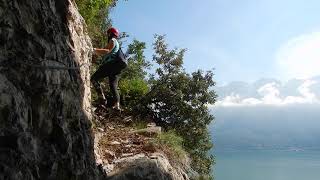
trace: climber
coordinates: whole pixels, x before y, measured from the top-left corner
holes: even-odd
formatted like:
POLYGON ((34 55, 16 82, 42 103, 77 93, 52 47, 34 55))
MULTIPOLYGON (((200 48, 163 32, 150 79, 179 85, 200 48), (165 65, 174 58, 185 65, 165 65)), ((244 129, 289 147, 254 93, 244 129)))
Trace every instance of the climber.
POLYGON ((115 28, 112 27, 107 30, 108 43, 105 48, 100 49, 98 48, 93 48, 94 52, 98 55, 103 55, 100 65, 96 71, 91 77, 91 81, 95 89, 98 94, 98 98, 99 102, 103 101, 106 106, 107 103, 106 98, 103 92, 99 81, 107 77, 109 78, 109 85, 113 96, 112 99, 112 108, 116 110, 121 110, 120 105, 120 96, 118 90, 118 82, 120 78, 120 74, 122 70, 126 67, 126 63, 125 63, 117 58, 118 51, 122 51, 120 50, 120 46, 117 40, 119 36, 119 31, 115 28))

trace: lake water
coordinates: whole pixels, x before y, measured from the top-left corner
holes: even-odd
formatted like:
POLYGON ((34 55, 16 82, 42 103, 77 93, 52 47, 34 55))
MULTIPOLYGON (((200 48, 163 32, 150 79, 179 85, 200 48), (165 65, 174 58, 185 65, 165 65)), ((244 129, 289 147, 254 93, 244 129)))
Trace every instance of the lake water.
POLYGON ((298 152, 288 151, 230 151, 226 152, 213 152, 216 160, 216 164, 214 167, 214 172, 215 180, 320 180, 320 151, 302 151, 298 152))

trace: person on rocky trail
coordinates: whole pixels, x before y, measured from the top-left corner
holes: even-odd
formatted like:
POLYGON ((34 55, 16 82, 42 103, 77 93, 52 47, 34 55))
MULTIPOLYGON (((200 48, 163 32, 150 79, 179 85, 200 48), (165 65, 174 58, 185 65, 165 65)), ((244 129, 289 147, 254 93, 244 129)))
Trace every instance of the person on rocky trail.
POLYGON ((112 108, 117 110, 121 110, 120 105, 120 97, 118 89, 118 84, 120 77, 121 72, 126 66, 126 62, 121 61, 117 56, 118 51, 121 51, 119 43, 117 39, 119 36, 119 31, 115 28, 112 27, 107 30, 108 43, 105 48, 93 48, 94 52, 98 55, 103 55, 100 65, 96 71, 91 77, 91 81, 95 89, 98 94, 98 102, 104 102, 107 106, 107 102, 99 81, 107 77, 109 78, 109 85, 113 96, 112 99, 112 108))

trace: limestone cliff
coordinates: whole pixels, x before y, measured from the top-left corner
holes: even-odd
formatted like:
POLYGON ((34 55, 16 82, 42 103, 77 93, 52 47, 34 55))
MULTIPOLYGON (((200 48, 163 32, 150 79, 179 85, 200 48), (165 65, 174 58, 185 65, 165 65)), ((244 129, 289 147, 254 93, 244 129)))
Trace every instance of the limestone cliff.
POLYGON ((26 1, 14 0, 0 0, 0 7, 0 106, 0 179, 98 179, 98 173, 96 169, 93 151, 93 141, 90 125, 90 98, 89 63, 91 56, 91 42, 86 32, 84 21, 76 9, 73 0, 46 0, 42 1, 30 0, 26 1))
MULTIPOLYGON (((172 167, 166 158, 160 155, 155 158, 147 157, 134 159, 134 161, 123 159, 119 166, 115 166, 113 173, 106 175, 102 168, 98 168, 94 157, 93 134, 91 127, 90 76, 89 72, 92 49, 91 41, 87 34, 85 24, 76 7, 74 1, 70 0, 0 0, 0 180, 41 180, 54 179, 61 180, 65 179, 72 180, 119 179, 156 179, 171 180, 189 179, 184 172, 172 167)), ((106 130, 105 134, 111 133, 106 130)))

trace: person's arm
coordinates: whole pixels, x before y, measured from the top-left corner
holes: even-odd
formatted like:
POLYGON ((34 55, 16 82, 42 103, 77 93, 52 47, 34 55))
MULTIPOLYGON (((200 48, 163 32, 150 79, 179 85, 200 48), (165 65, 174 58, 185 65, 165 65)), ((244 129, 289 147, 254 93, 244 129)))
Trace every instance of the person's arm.
POLYGON ((105 48, 94 48, 95 53, 98 55, 103 55, 107 54, 111 52, 115 45, 113 41, 110 41, 105 48))

